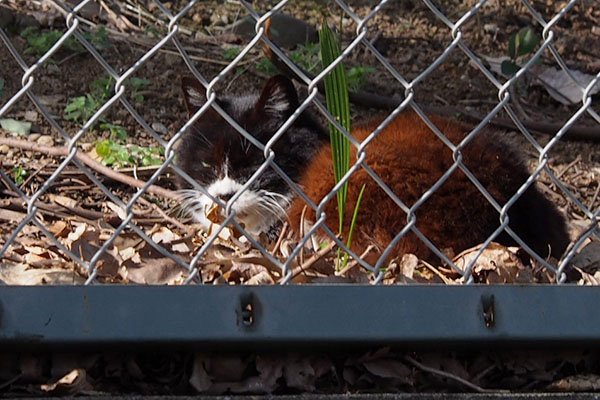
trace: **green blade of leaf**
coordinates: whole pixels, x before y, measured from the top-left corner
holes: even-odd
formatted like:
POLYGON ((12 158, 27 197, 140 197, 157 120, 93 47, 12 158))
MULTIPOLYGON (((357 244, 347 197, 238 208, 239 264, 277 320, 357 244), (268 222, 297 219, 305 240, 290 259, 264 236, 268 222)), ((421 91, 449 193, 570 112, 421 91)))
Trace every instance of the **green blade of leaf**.
MULTIPOLYGON (((327 108, 345 130, 350 131, 350 118, 348 89, 345 71, 343 63, 338 63, 324 79, 326 100, 327 108)), ((334 176, 337 184, 349 169, 350 159, 350 142, 333 124, 329 124, 330 136, 334 166, 334 176)), ((322 62, 324 68, 330 65, 341 53, 341 48, 330 28, 324 22, 319 32, 319 36, 322 62)), ((343 218, 347 193, 347 181, 338 192, 337 195, 339 219, 339 228, 341 234, 343 227, 343 218)))
MULTIPOLYGON (((366 187, 366 184, 363 184, 359 193, 352 217, 350 228, 348 235, 347 243, 347 247, 350 248, 352 241, 352 235, 354 231, 356 220, 357 220, 358 212, 363 195, 364 191, 366 187)), ((342 269, 346 266, 348 258, 348 254, 346 253, 343 260, 342 269)))

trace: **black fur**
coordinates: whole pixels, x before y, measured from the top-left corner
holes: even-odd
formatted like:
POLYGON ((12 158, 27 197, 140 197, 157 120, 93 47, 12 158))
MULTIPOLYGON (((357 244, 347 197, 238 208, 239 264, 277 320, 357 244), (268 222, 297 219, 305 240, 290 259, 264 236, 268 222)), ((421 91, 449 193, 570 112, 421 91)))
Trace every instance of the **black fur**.
MULTIPOLYGON (((201 185, 206 186, 227 174, 231 179, 244 184, 265 161, 264 153, 245 138, 214 109, 210 106, 184 135, 177 148, 177 164, 201 185), (222 167, 227 164, 227 171, 222 167)), ((296 90, 290 80, 278 74, 268 80, 259 96, 218 96, 216 103, 242 127, 261 143, 265 145, 299 106, 296 90)), ((297 118, 293 124, 275 143, 272 148, 275 154, 274 162, 296 183, 299 179, 301 174, 316 152, 328 139, 328 134, 309 112, 305 111, 297 118)), ((182 82, 185 104, 191 118, 206 101, 205 88, 194 78, 183 78, 182 82)), ((267 168, 250 187, 251 190, 266 190, 286 195, 292 190, 274 168, 267 168)), ((180 177, 179 188, 190 188, 189 183, 180 177)))

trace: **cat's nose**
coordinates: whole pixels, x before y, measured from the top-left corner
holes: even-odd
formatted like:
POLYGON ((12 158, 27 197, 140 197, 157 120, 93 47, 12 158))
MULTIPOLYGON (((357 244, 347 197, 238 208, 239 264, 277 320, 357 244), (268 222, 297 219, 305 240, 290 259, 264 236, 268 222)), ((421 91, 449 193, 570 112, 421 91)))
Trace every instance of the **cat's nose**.
POLYGON ((226 203, 233 197, 235 193, 231 192, 230 193, 220 194, 216 196, 216 197, 224 203, 226 203))

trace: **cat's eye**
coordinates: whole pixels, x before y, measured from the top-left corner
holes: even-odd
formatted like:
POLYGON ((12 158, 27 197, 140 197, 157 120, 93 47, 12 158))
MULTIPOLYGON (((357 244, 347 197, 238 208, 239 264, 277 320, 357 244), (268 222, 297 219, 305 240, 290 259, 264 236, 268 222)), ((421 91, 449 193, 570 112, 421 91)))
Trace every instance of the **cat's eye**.
POLYGON ((202 166, 206 168, 211 168, 213 167, 209 164, 205 162, 202 162, 202 166))

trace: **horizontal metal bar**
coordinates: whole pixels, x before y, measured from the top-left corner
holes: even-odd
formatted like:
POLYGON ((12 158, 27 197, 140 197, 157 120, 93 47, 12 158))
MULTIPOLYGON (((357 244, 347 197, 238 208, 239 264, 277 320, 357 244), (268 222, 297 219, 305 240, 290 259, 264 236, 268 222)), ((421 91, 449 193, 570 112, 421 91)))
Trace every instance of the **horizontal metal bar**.
POLYGON ((463 344, 575 344, 600 345, 600 289, 591 287, 559 286, 395 286, 309 285, 303 286, 195 286, 175 287, 139 286, 0 287, 0 346, 132 344, 158 344, 208 346, 252 346, 263 345, 271 347, 295 345, 434 345, 439 346, 463 344))

